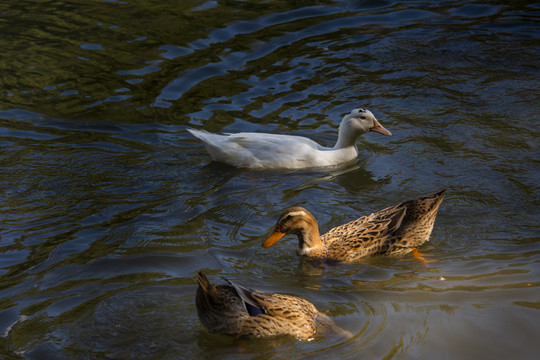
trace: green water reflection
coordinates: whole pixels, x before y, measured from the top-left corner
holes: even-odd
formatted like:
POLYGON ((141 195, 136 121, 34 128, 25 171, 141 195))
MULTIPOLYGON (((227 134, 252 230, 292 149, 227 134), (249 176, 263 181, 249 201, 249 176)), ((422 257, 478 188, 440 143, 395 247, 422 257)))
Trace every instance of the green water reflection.
POLYGON ((0 5, 0 244, 0 358, 96 359, 105 358, 399 358, 536 358, 538 353, 539 201, 539 166, 538 5, 525 2, 294 1, 8 1, 0 5), (411 257, 375 258, 355 265, 317 266, 296 257, 294 238, 268 250, 260 247, 283 207, 302 204, 317 216, 322 231, 397 202, 447 188, 431 241, 421 248, 428 263, 422 264, 411 257), (346 342, 330 338, 304 344, 285 338, 249 342, 210 334, 198 322, 194 302, 197 270, 203 270, 216 280, 222 275, 252 288, 293 294, 309 300, 355 336, 346 342), (359 143, 360 159, 347 167, 324 172, 251 172, 211 162, 202 144, 185 132, 187 126, 214 131, 255 131, 304 135, 326 145, 334 143, 341 115, 359 106, 369 108, 395 136, 387 138, 366 135, 359 143))

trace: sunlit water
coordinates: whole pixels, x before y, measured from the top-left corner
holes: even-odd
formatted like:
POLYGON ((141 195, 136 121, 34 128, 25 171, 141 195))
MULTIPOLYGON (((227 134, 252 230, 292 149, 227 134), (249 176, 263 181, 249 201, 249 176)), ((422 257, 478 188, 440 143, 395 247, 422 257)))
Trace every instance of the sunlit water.
POLYGON ((280 1, 6 1, 0 5, 0 195, 0 358, 59 359, 116 358, 173 359, 183 358, 504 359, 536 359, 540 350, 539 134, 540 130, 540 5, 529 2, 411 1, 284 2, 280 1), (273 227, 282 207, 304 205, 318 218, 322 231, 397 202, 447 188, 430 242, 422 247, 426 265, 410 256, 374 258, 355 265, 312 265, 295 255, 296 239, 289 236, 267 250, 260 246, 273 227), (288 338, 242 341, 208 333, 197 320, 194 302, 198 269, 219 283, 222 275, 250 287, 305 297, 355 336, 348 340, 327 338, 303 344, 288 338), (267 172, 242 170, 211 162, 202 144, 184 130, 189 126, 215 132, 258 131, 303 135, 329 146, 335 142, 340 118, 354 107, 367 107, 394 136, 390 138, 371 133, 359 139, 359 161, 347 167, 328 171, 267 172))

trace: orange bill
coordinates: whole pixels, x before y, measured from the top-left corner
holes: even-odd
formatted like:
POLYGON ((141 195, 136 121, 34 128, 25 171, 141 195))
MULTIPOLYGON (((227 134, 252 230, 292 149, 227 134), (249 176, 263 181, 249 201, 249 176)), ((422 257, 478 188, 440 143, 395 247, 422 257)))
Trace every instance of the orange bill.
POLYGON ((273 245, 274 244, 286 234, 276 229, 264 242, 262 245, 264 247, 268 247, 273 245))
POLYGON ((391 136, 392 136, 392 133, 388 130, 383 127, 375 118, 374 120, 374 125, 370 130, 384 135, 391 136))

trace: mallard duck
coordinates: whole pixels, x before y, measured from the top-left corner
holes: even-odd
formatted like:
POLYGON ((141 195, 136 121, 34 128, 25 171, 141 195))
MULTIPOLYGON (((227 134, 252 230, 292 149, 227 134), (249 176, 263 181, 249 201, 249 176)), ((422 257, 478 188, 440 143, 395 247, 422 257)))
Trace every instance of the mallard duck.
POLYGON ((238 167, 256 169, 303 169, 336 166, 354 160, 358 154, 355 144, 357 139, 361 134, 372 131, 391 136, 391 132, 387 130, 380 124, 369 110, 363 109, 354 109, 342 119, 339 127, 338 140, 333 148, 324 147, 307 138, 298 136, 263 133, 242 133, 221 135, 209 133, 201 130, 187 129, 192 135, 203 141, 208 152, 214 160, 238 167))
POLYGON ((311 213, 302 207, 291 207, 283 210, 273 232, 263 243, 263 247, 270 247, 286 234, 295 234, 299 239, 297 253, 312 258, 324 258, 341 261, 352 262, 368 256, 387 254, 404 254, 412 251, 428 240, 432 230, 439 206, 444 198, 445 189, 435 194, 407 201, 360 218, 346 224, 334 228, 320 237, 317 221, 311 213))
POLYGON ((246 288, 224 278, 227 284, 217 285, 209 281, 203 272, 198 272, 198 288, 196 294, 196 306, 199 319, 206 328, 214 333, 229 335, 237 337, 260 338, 281 335, 290 335, 302 341, 308 341, 314 339, 316 335, 327 335, 332 333, 350 337, 350 333, 340 328, 327 316, 317 310, 315 306, 306 300, 290 295, 270 293, 246 288))

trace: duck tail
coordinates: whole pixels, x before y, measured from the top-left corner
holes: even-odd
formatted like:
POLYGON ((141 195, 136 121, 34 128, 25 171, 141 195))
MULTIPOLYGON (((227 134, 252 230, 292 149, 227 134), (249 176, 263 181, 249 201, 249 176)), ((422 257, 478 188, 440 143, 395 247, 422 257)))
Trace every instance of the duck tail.
POLYGON ((443 190, 431 195, 424 196, 411 200, 405 202, 399 205, 407 208, 406 214, 403 219, 401 228, 397 231, 403 236, 408 236, 413 233, 419 238, 423 239, 422 242, 427 241, 431 233, 440 204, 441 204, 445 194, 445 190, 443 190))
POLYGON ((200 287, 204 293, 208 293, 209 290, 212 285, 203 272, 198 272, 197 279, 200 287))
POLYGON ((431 195, 423 196, 410 200, 406 201, 399 205, 400 207, 403 206, 407 207, 409 210, 409 214, 418 217, 424 216, 425 214, 432 213, 436 213, 444 197, 446 189, 445 189, 431 195))
POLYGON ((194 129, 190 128, 185 129, 192 135, 195 137, 200 139, 201 140, 206 141, 208 136, 208 135, 212 135, 212 134, 204 130, 202 130, 194 129))

